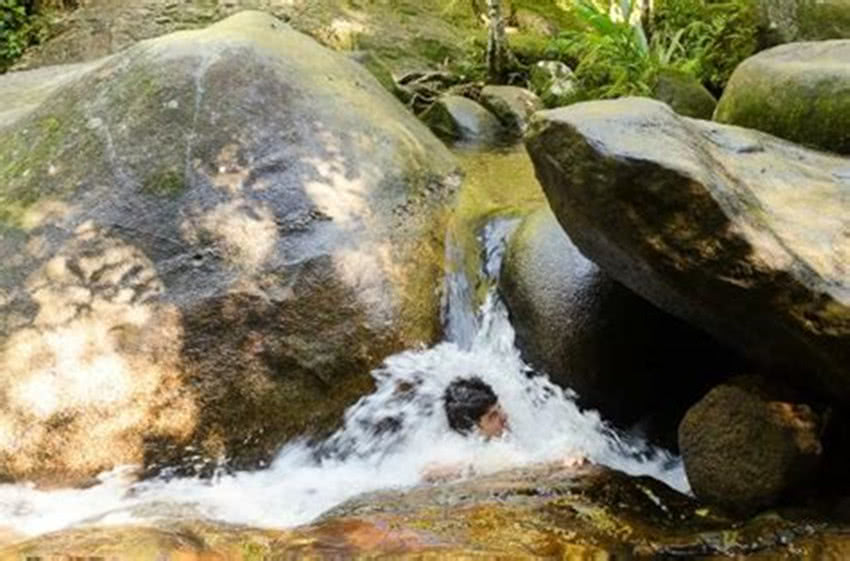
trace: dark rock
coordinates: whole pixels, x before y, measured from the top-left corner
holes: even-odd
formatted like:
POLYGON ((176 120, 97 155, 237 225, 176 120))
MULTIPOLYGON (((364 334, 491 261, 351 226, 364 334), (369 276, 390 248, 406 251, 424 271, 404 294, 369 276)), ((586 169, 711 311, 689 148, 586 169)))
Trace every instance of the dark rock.
POLYGON ((740 378, 715 388, 688 411, 679 428, 679 444, 691 488, 698 498, 734 511, 749 513, 774 504, 784 495, 803 484, 811 484, 823 452, 820 436, 823 426, 822 420, 809 405, 802 403, 790 392, 758 378, 740 378))
POLYGON ((850 183, 840 177, 850 166, 850 160, 817 153, 756 131, 679 117, 667 106, 651 99, 633 98, 611 101, 586 103, 536 114, 526 143, 537 173, 556 216, 579 249, 613 277, 667 311, 701 327, 752 357, 772 376, 796 381, 802 389, 850 402, 850 280, 846 267, 850 255, 850 225, 846 220, 850 183))
POLYGON ((650 435, 675 446, 677 425, 687 408, 718 380, 739 366, 731 354, 704 334, 660 310, 616 281, 583 256, 567 237, 548 206, 526 216, 511 238, 504 261, 500 287, 510 311, 519 346, 526 360, 535 367, 544 371, 558 384, 575 390, 584 406, 599 409, 605 418, 626 425, 642 420, 650 435))

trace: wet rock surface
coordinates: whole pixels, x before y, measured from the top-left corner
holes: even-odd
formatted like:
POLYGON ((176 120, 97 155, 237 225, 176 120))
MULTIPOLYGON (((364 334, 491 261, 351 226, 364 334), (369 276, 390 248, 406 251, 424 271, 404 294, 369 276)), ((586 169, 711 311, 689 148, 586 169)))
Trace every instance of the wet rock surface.
POLYGON ((517 343, 528 363, 545 372, 558 384, 576 391, 582 404, 599 410, 605 418, 628 425, 642 418, 648 430, 675 446, 675 429, 687 406, 699 398, 718 379, 739 367, 740 361, 703 333, 666 314, 618 282, 581 254, 568 237, 549 208, 545 206, 524 218, 510 239, 500 279, 500 288, 511 313, 511 319, 517 334, 517 343))
POLYGON ((316 558, 376 559, 471 558, 502 559, 727 559, 824 559, 820 555, 848 553, 850 542, 842 531, 799 513, 792 516, 772 513, 746 521, 732 520, 648 478, 630 478, 620 473, 593 466, 566 468, 555 465, 517 469, 459 482, 365 495, 338 507, 311 525, 288 530, 264 530, 219 524, 208 520, 164 517, 157 523, 141 527, 79 527, 0 548, 0 559, 6 561, 26 557, 81 556, 118 556, 129 561, 157 559, 163 557, 186 559, 316 558))
POLYGON ((751 357, 775 377, 796 381, 801 388, 845 403, 850 400, 850 279, 845 268, 850 250, 850 228, 844 207, 850 193, 850 160, 818 153, 756 131, 679 117, 666 106, 654 101, 634 98, 615 101, 583 103, 562 109, 537 113, 527 143, 537 174, 557 218, 580 250, 608 273, 658 306, 705 329, 751 357))
POLYGON ((149 41, 89 66, 55 70, 56 79, 15 75, 0 78, 0 92, 13 91, 17 100, 39 100, 28 92, 49 90, 42 102, 20 107, 4 121, 0 142, 0 253, 5 264, 0 279, 0 401, 0 479, 33 479, 45 484, 78 484, 113 465, 143 464, 150 470, 177 465, 191 473, 209 471, 222 462, 241 469, 261 466, 291 436, 326 432, 338 423, 345 408, 373 387, 369 371, 391 354, 438 338, 445 203, 456 185, 456 163, 443 145, 361 67, 265 14, 247 11, 199 32, 184 32, 149 41))

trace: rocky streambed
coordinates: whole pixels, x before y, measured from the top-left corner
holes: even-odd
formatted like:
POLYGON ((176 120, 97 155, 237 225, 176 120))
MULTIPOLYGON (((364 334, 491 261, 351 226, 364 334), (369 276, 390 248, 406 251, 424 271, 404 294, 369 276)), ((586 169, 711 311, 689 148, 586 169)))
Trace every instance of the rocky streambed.
POLYGON ((681 116, 648 98, 586 103, 541 113, 537 98, 514 88, 480 91, 481 108, 468 99, 443 98, 423 118, 446 135, 477 142, 528 132, 523 150, 449 151, 368 70, 261 12, 245 12, 200 30, 144 41, 104 59, 4 76, 0 84, 0 249, 0 472, 1 542, 0 559, 286 559, 290 558, 839 559, 847 556, 848 377, 847 202, 850 198, 846 135, 825 99, 847 89, 848 41, 780 47, 741 65, 716 112, 717 119, 767 132, 681 116), (454 376, 484 376, 510 411, 513 438, 491 443, 463 439, 448 429, 439 404, 444 387, 454 376), (13 522, 92 501, 106 492, 115 503, 33 538, 13 522), (478 464, 474 475, 455 482, 421 484, 421 469, 431 460, 458 459, 478 464), (810 108, 771 119, 775 97, 748 93, 769 90, 786 81, 783 95, 810 108), (589 458, 589 464, 571 468, 561 461, 575 451, 589 458), (685 466, 653 444, 682 451, 685 466), (110 469, 129 481, 97 479, 110 469), (822 89, 805 87, 813 75, 822 89))

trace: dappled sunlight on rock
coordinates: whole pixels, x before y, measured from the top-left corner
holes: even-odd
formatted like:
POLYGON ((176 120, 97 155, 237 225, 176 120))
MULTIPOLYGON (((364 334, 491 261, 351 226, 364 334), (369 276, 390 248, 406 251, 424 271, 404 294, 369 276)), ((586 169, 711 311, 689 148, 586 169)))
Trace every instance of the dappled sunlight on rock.
POLYGON ((391 321, 390 310, 385 306, 380 305, 394 285, 393 281, 400 277, 398 264, 394 262, 391 256, 391 246, 387 243, 379 243, 372 246, 358 248, 344 249, 336 253, 333 257, 334 266, 342 281, 346 283, 354 292, 368 315, 379 325, 386 321, 391 321))
POLYGON ((241 198, 240 197, 219 205, 202 217, 199 223, 200 231, 213 239, 228 261, 246 269, 258 269, 274 249, 278 239, 277 227, 273 211, 267 207, 241 198))
POLYGON ((26 290, 39 309, 31 324, 8 338, 0 355, 0 367, 6 373, 0 389, 7 404, 0 416, 0 452, 5 474, 24 478, 46 456, 53 458, 54 467, 81 476, 122 463, 142 461, 144 426, 153 426, 153 432, 180 438, 192 431, 195 414, 191 397, 178 387, 176 362, 181 330, 177 313, 155 300, 164 290, 149 260, 135 248, 87 223, 63 249, 27 279, 26 290), (169 344, 149 339, 150 325, 173 336, 169 344), (165 407, 177 408, 179 414, 160 415, 165 407))
POLYGON ((40 201, 28 208, 24 214, 22 220, 22 228, 29 230, 34 229, 40 225, 49 222, 58 223, 66 216, 72 212, 72 206, 65 202, 61 201, 47 199, 49 200, 40 201))

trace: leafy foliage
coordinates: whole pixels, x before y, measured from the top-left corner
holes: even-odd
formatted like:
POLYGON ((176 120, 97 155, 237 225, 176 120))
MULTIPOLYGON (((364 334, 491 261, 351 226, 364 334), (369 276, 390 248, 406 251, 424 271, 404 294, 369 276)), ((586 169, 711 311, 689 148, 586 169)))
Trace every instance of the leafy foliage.
POLYGON ((5 71, 17 58, 21 56, 26 48, 45 39, 48 31, 47 19, 43 16, 32 14, 31 3, 26 0, 0 0, 0 72, 5 71))
POLYGON ((743 0, 659 0, 653 25, 656 34, 663 35, 680 32, 684 69, 699 79, 711 89, 718 91, 725 86, 732 72, 739 63, 756 52, 758 45, 758 18, 755 3, 743 0))
POLYGON ((583 29, 568 31, 559 35, 549 46, 549 54, 574 66, 577 79, 580 86, 578 99, 610 98, 628 95, 649 95, 660 72, 671 70, 693 76, 715 91, 722 89, 737 64, 755 52, 757 45, 757 20, 752 3, 742 0, 656 0, 656 11, 647 30, 640 18, 632 17, 633 5, 632 0, 616 0, 624 21, 613 20, 607 11, 591 0, 575 0, 575 11, 584 23, 583 29))

